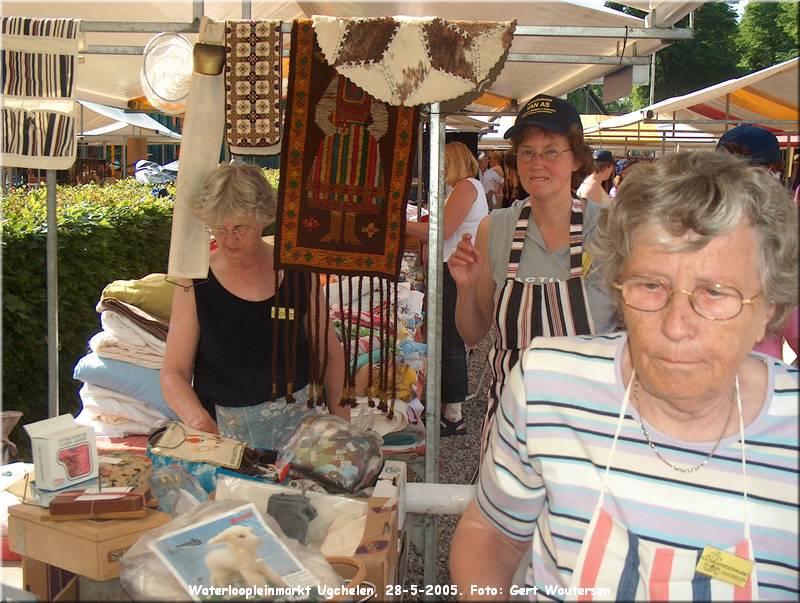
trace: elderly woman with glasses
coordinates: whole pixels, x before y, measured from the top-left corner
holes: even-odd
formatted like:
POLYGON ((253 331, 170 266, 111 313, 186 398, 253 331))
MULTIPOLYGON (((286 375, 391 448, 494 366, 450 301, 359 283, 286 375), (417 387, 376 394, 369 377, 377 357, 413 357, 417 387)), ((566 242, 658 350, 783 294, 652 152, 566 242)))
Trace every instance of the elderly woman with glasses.
MULTIPOLYGON (((261 237, 265 227, 274 222, 277 196, 256 165, 235 164, 219 166, 206 180, 203 195, 193 201, 193 211, 206 225, 216 244, 210 256, 208 279, 195 279, 193 286, 176 287, 165 358, 161 371, 161 386, 165 399, 184 423, 199 430, 231 437, 258 448, 277 449, 286 443, 302 420, 314 410, 307 407, 310 358, 308 335, 313 306, 307 302, 312 296, 303 283, 290 283, 274 270, 274 245, 261 237)), ((325 330, 330 340, 317 348, 328 352, 324 385, 328 411, 349 419, 349 408, 340 407, 344 369, 342 349, 332 327, 325 330)))
POLYGON ((472 585, 492 585, 511 595, 512 572, 524 554, 525 586, 512 589, 534 599, 543 594, 561 599, 585 596, 605 600, 796 600, 798 591, 798 372, 774 358, 750 350, 766 334, 779 332, 790 310, 797 304, 797 210, 787 192, 768 174, 731 155, 709 152, 669 154, 647 168, 631 170, 615 203, 602 218, 593 249, 618 297, 628 332, 607 336, 537 339, 523 355, 507 384, 482 467, 477 497, 462 517, 452 544, 451 573, 466 594, 472 585))
POLYGON ((617 323, 610 292, 603 282, 597 266, 583 250, 584 241, 592 237, 600 206, 577 199, 572 193, 593 167, 592 151, 585 142, 579 114, 568 101, 540 94, 524 105, 518 114, 514 126, 505 133, 516 155, 520 184, 529 196, 504 209, 496 210, 480 222, 474 244, 470 234, 464 235, 448 261, 449 271, 457 286, 456 323, 459 333, 468 346, 475 346, 494 326, 496 334, 490 356, 493 378, 484 429, 483 450, 503 386, 511 369, 535 335, 585 335, 612 331, 617 323))

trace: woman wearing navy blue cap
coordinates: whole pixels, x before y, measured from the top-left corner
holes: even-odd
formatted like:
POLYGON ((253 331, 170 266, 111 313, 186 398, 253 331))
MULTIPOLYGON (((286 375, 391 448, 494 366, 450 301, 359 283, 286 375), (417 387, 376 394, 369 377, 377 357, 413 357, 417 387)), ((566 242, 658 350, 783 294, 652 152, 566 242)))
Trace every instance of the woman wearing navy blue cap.
POLYGON ((518 114, 514 126, 505 133, 516 155, 521 185, 530 196, 506 208, 494 211, 479 224, 474 243, 471 236, 465 235, 448 261, 450 272, 457 286, 456 325, 466 345, 476 345, 495 325, 496 337, 490 356, 493 378, 484 430, 483 449, 505 379, 521 354, 536 335, 576 335, 609 332, 617 325, 611 297, 597 270, 583 249, 585 239, 590 238, 596 224, 599 207, 590 202, 584 211, 582 201, 574 197, 573 192, 592 169, 593 163, 591 151, 584 141, 580 116, 567 100, 540 94, 525 104, 518 114))
POLYGON ((576 193, 579 198, 588 200, 601 205, 611 203, 611 198, 607 192, 606 183, 614 172, 614 164, 613 157, 610 151, 604 150, 597 150, 593 152, 594 168, 593 172, 586 177, 583 182, 578 188, 576 193))

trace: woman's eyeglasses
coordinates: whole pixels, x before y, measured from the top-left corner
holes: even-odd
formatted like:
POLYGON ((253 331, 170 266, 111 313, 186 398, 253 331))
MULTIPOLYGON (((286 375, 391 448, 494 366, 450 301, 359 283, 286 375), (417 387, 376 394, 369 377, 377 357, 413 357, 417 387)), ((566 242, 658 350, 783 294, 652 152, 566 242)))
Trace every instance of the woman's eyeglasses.
POLYGON ((232 236, 237 239, 250 235, 254 231, 255 227, 251 225, 235 225, 229 232, 226 228, 218 226, 206 226, 206 231, 211 235, 217 238, 232 236))
POLYGON ((529 163, 536 157, 541 158, 544 162, 551 163, 556 161, 562 154, 572 150, 569 148, 562 150, 558 150, 550 148, 540 152, 525 148, 525 149, 517 149, 517 161, 520 163, 529 163))
POLYGON ((674 294, 681 293, 689 295, 690 305, 697 314, 709 320, 729 320, 738 316, 745 304, 752 304, 761 292, 748 299, 744 298, 740 291, 735 288, 718 284, 699 285, 694 290, 674 289, 657 280, 638 276, 633 276, 626 279, 621 283, 613 283, 613 287, 621 291, 622 297, 626 305, 637 310, 648 312, 656 312, 666 307, 674 294))

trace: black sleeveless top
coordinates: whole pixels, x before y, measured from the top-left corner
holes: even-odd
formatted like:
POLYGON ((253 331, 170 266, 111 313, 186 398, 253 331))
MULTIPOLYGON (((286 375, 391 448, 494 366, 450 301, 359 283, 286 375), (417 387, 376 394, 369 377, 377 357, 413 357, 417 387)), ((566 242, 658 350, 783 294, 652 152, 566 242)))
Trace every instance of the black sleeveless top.
POLYGON ((287 328, 292 321, 296 333, 293 390, 297 391, 308 385, 308 344, 305 325, 309 294, 307 286, 292 287, 289 280, 299 278, 296 274, 283 279, 277 295, 263 301, 247 301, 232 294, 223 287, 209 268, 208 280, 195 279, 195 296, 200 334, 195 360, 193 388, 208 412, 215 418, 214 405, 233 407, 251 406, 270 400, 272 391, 273 345, 273 330, 278 327, 276 397, 287 395, 285 357, 291 331, 287 328), (294 320, 276 320, 271 316, 276 297, 279 301, 278 315, 287 314, 288 307, 294 310, 294 320))

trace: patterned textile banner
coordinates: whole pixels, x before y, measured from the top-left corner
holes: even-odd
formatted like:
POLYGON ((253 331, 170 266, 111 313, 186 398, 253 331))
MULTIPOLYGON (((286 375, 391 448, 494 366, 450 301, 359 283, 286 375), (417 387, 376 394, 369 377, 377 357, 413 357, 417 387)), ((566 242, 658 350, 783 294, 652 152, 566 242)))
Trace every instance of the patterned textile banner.
POLYGON ((75 162, 77 144, 73 97, 77 55, 81 41, 79 21, 70 19, 39 19, 16 17, 0 18, 0 34, 2 45, 0 52, 1 84, 3 99, 2 120, 2 165, 7 166, 47 169, 67 169, 75 162))
POLYGON ((225 69, 226 117, 227 138, 231 153, 250 155, 267 155, 280 153, 281 123, 281 20, 240 21, 226 21, 225 29, 226 64, 225 69))
POLYGON ((365 93, 326 63, 316 42, 311 20, 297 20, 293 25, 288 96, 282 153, 278 213, 276 229, 276 267, 330 273, 379 276, 394 279, 399 275, 405 226, 405 206, 410 184, 419 110, 408 107, 391 107, 365 93))

